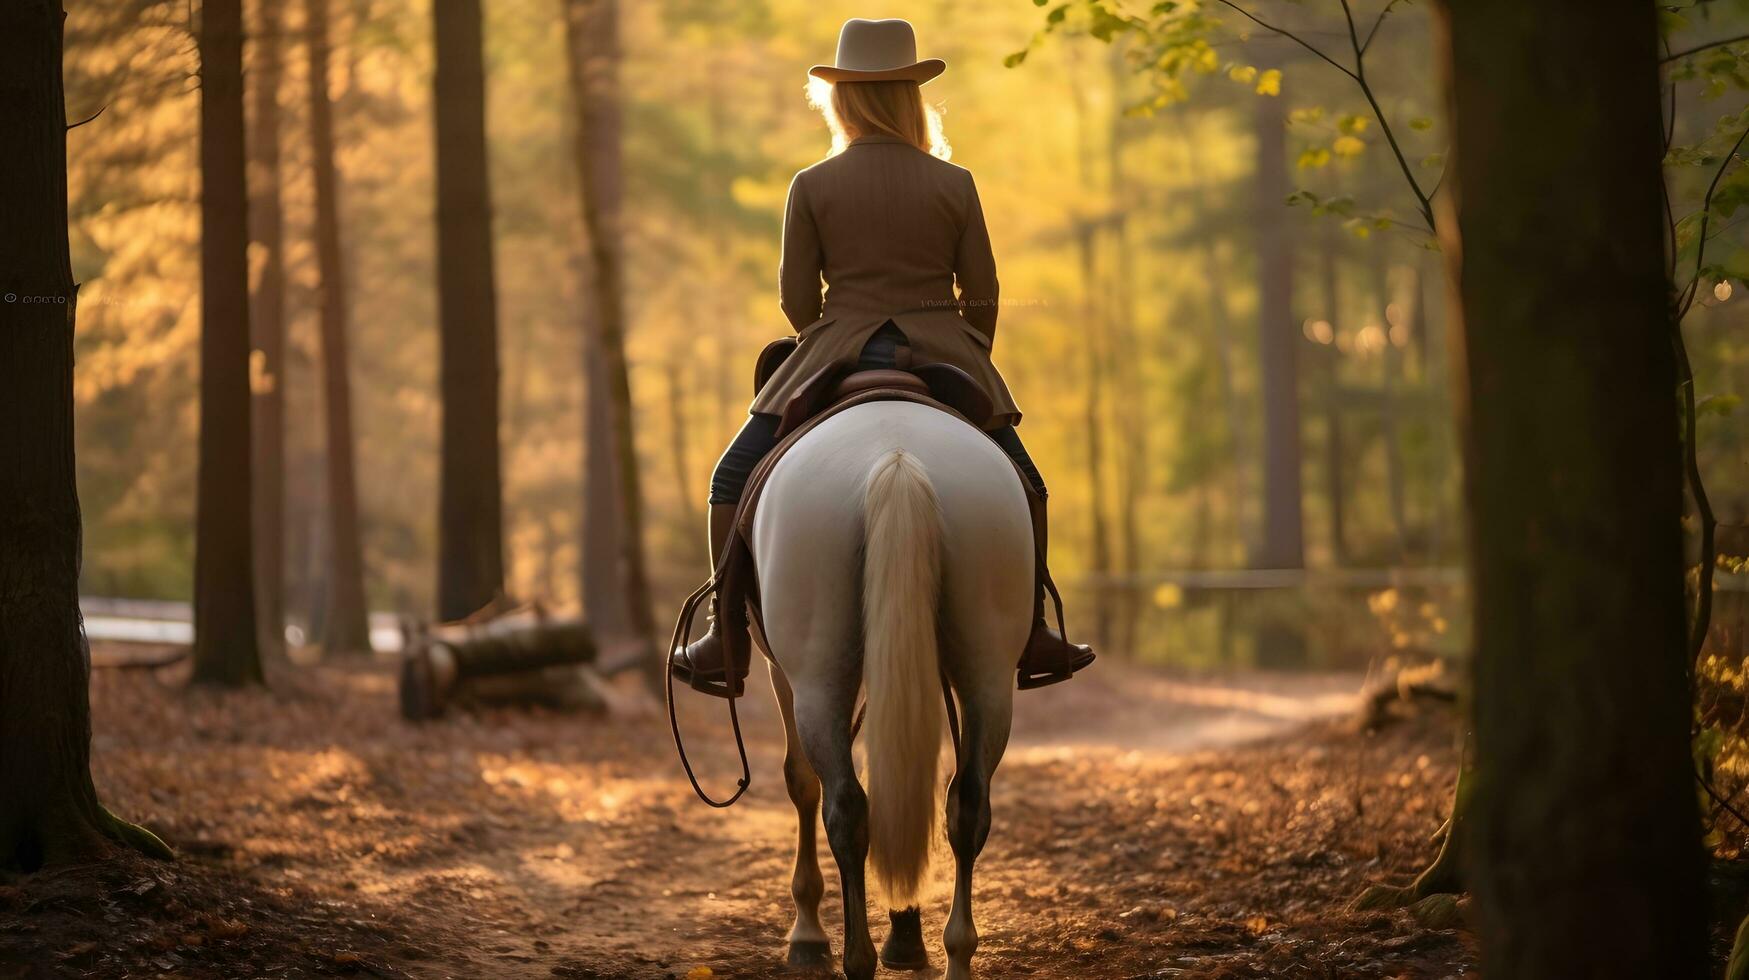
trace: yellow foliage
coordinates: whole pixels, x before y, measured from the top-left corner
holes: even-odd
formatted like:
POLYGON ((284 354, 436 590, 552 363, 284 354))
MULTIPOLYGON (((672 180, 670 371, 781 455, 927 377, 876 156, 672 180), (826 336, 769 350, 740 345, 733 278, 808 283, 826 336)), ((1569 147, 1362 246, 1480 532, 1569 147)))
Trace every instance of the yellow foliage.
POLYGON ((1339 136, 1332 144, 1331 149, 1338 157, 1351 158, 1360 155, 1366 148, 1365 142, 1353 136, 1339 136))
POLYGON ((1276 96, 1280 95, 1282 74, 1279 69, 1270 69, 1263 72, 1258 79, 1255 91, 1261 95, 1276 96))

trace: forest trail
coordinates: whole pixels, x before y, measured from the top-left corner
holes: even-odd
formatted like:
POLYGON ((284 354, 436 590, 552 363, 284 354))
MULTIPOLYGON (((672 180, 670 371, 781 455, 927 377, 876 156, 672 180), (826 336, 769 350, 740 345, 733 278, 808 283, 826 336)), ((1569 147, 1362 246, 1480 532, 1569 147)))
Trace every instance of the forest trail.
MULTIPOLYGON (((298 669, 275 679, 275 694, 190 692, 140 671, 97 671, 93 683, 97 786, 115 809, 145 821, 197 860, 368 936, 365 957, 334 949, 335 963, 387 976, 639 978, 782 975, 795 818, 780 777, 781 730, 758 673, 745 709, 754 784, 740 806, 713 812, 695 800, 674 757, 665 717, 640 697, 625 695, 606 716, 491 709, 414 728, 396 716, 391 672, 375 664, 298 669)), ((1359 678, 1276 675, 1190 681, 1111 662, 1066 686, 1018 697, 1015 742, 996 778, 993 833, 978 869, 979 965, 989 977, 1456 976, 1472 961, 1472 945, 1462 932, 1424 930, 1402 913, 1344 914, 1342 904, 1368 879, 1409 875, 1426 858, 1454 775, 1446 717, 1416 718, 1369 738, 1348 724, 1359 678)), ((687 697, 682 721, 706 787, 725 792, 736 770, 723 702, 687 697)), ((943 847, 923 923, 937 965, 949 891, 939 872, 952 865, 943 847)), ((838 949, 837 874, 825 853, 826 919, 838 949)))

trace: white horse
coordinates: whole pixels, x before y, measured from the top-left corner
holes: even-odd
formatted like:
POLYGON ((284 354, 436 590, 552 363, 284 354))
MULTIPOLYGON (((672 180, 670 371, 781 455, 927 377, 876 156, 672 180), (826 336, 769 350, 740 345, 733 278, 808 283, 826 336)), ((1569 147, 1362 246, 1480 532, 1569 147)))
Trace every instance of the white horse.
POLYGON ((864 865, 870 859, 893 925, 880 957, 890 968, 919 969, 926 965, 916 901, 924 885, 940 802, 938 762, 946 728, 944 682, 952 689, 961 722, 960 746, 946 800, 946 834, 957 864, 952 907, 944 932, 948 980, 968 980, 977 938, 971 908, 973 864, 991 829, 990 781, 1009 740, 1016 667, 1030 629, 1035 564, 1026 494, 1010 460, 990 438, 951 415, 914 403, 886 400, 848 408, 820 424, 777 462, 752 528, 765 637, 775 661, 771 676, 786 726, 785 778, 798 814, 798 845, 792 885, 797 917, 788 937, 792 965, 829 963, 831 951, 817 912, 824 888, 815 846, 815 813, 823 801, 828 842, 837 861, 845 906, 844 972, 850 980, 867 980, 877 966, 867 918, 864 865), (866 694, 866 793, 852 759, 852 724, 859 691, 866 694))

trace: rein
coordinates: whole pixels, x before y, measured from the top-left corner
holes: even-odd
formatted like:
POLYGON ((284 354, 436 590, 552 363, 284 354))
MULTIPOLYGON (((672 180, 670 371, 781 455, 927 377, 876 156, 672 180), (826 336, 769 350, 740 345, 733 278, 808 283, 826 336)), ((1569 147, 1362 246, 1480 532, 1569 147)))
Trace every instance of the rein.
POLYGON ((718 577, 714 576, 688 596, 683 605, 665 658, 666 698, 671 729, 679 757, 694 792, 705 803, 714 808, 726 808, 737 802, 750 786, 751 769, 737 710, 737 698, 731 685, 729 698, 729 715, 742 770, 735 792, 726 799, 720 801, 712 798, 704 791, 695 774, 687 754, 679 728, 674 697, 674 681, 672 667, 675 651, 683 647, 690 638, 692 622, 698 606, 717 584, 718 577))

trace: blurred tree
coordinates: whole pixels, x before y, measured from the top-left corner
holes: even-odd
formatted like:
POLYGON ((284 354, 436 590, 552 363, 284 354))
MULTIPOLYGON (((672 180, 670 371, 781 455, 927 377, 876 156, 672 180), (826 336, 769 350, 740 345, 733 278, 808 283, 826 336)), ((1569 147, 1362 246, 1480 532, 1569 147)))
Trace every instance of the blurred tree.
POLYGON ((283 12, 276 0, 257 0, 252 67, 252 120, 247 133, 251 190, 249 209, 252 242, 259 247, 259 268, 250 302, 252 345, 256 362, 252 367, 254 473, 257 612, 265 653, 276 656, 284 654, 285 596, 284 566, 285 506, 285 259, 281 191, 280 106, 283 12))
MULTIPOLYGON (((1263 519, 1261 533, 1251 559, 1253 567, 1269 569, 1298 569, 1304 566, 1298 352, 1301 341, 1293 310, 1293 240, 1283 203, 1290 191, 1286 142, 1287 117, 1278 97, 1256 98, 1253 113, 1257 160, 1253 225, 1256 234, 1257 274, 1260 297, 1257 324, 1263 425, 1262 448, 1263 519)), ((1260 623, 1257 638, 1257 662, 1271 666, 1298 666, 1306 661, 1304 632, 1273 614, 1260 623)))
POLYGON ((562 11, 565 26, 568 74, 577 121, 574 130, 581 205, 590 258, 594 333, 590 341, 606 387, 620 523, 620 572, 626 611, 626 624, 652 679, 661 675, 643 544, 642 498, 628 366, 625 350, 620 165, 621 141, 618 84, 618 0, 568 0, 562 11))
POLYGON ((242 0, 216 0, 202 6, 197 36, 200 55, 201 272, 200 418, 196 529, 194 681, 234 686, 263 681, 256 626, 252 510, 247 198, 242 65, 242 0))
POLYGON ((320 640, 325 652, 371 652, 360 540, 350 378, 346 283, 341 240, 332 99, 329 90, 329 0, 307 0, 309 120, 315 195, 315 237, 320 283, 319 294, 326 444, 328 568, 324 579, 328 590, 320 640))
POLYGON ((103 857, 115 840, 167 858, 169 850, 149 832, 116 819, 99 804, 90 773, 89 656, 77 596, 81 554, 81 522, 74 463, 73 345, 77 291, 70 262, 66 170, 66 119, 61 69, 64 10, 54 0, 20 0, 0 6, 0 102, 0 130, 8 134, 8 151, 0 156, 0 212, 7 216, 7 233, 0 236, 0 413, 7 421, 0 433, 0 575, 0 871, 34 871, 44 866, 103 857))
POLYGON ((1545 7, 1502 0, 1468 0, 1442 8, 1449 21, 1448 83, 1456 164, 1455 217, 1441 228, 1459 297, 1468 391, 1461 403, 1475 625, 1476 782, 1467 840, 1469 877, 1480 908, 1485 973, 1496 976, 1691 977, 1703 974, 1704 904, 1688 737, 1690 710, 1685 674, 1677 383, 1664 246, 1656 11, 1646 4, 1589 6, 1582 22, 1545 7))
MULTIPOLYGON (((603 638, 624 635, 630 621, 622 563, 629 526, 625 524, 620 495, 619 451, 609 362, 602 344, 604 306, 596 296, 603 288, 623 292, 623 282, 602 282, 595 256, 597 233, 612 236, 598 246, 623 255, 624 244, 619 205, 623 196, 622 127, 617 11, 609 0, 564 0, 559 13, 565 20, 566 71, 572 99, 588 109, 572 111, 573 166, 595 184, 605 216, 600 226, 585 227, 585 250, 578 267, 587 299, 582 306, 585 393, 582 545, 580 575, 584 608, 592 628, 603 638), (581 133, 585 119, 592 129, 581 133)), ((580 180, 579 193, 587 193, 580 180)))
POLYGON ((486 141, 483 36, 480 0, 445 0, 434 4, 434 86, 437 204, 437 268, 441 349, 441 452, 437 606, 440 619, 460 619, 487 604, 504 589, 499 437, 499 385, 492 213, 486 141))

